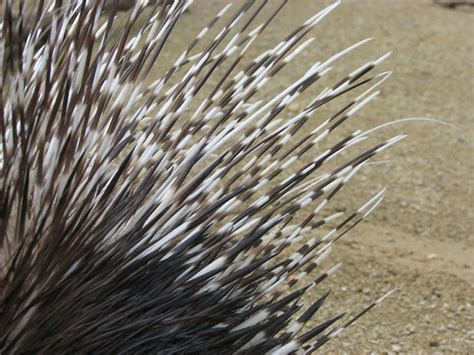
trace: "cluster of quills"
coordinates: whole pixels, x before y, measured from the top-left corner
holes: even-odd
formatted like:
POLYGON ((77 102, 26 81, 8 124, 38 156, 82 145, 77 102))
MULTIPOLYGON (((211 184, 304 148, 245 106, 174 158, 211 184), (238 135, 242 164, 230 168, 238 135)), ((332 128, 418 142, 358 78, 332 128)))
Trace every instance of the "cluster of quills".
POLYGON ((159 78, 152 77, 172 32, 192 1, 136 1, 121 17, 121 31, 114 37, 120 2, 112 0, 37 0, 27 18, 25 1, 6 0, 2 8, 0 38, 2 62, 0 117, 0 354, 117 353, 216 353, 271 354, 310 353, 328 342, 386 296, 351 316, 340 314, 314 324, 314 314, 319 310, 328 294, 319 284, 341 266, 325 261, 335 242, 368 216, 383 198, 384 190, 370 197, 357 210, 329 215, 324 208, 352 177, 375 156, 403 138, 402 134, 364 149, 357 149, 375 129, 354 132, 328 145, 331 134, 379 94, 375 88, 389 76, 389 72, 372 73, 390 54, 384 54, 355 69, 332 86, 318 89, 314 86, 342 56, 368 42, 364 40, 309 66, 304 74, 274 96, 263 100, 256 98, 261 89, 314 41, 305 36, 340 4, 333 3, 312 16, 276 44, 256 57, 245 55, 256 39, 268 28, 287 1, 264 12, 268 1, 242 1, 222 9, 159 78), (305 92, 313 96, 296 115, 286 109, 305 92), (334 100, 340 102, 339 110, 328 117, 317 114, 319 108, 334 100), (311 288, 318 297, 312 304, 301 305, 301 297, 311 288), (327 167, 345 152, 343 163, 327 167), (309 120, 316 128, 304 129, 309 120))

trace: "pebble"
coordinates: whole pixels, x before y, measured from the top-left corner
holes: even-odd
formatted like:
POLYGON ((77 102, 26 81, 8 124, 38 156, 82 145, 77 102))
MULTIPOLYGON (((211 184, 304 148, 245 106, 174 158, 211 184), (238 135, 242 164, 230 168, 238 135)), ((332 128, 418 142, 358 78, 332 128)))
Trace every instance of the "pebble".
POLYGON ((437 347, 441 344, 437 341, 430 341, 429 346, 432 347, 437 347))
POLYGON ((406 332, 407 334, 411 334, 415 333, 416 327, 412 324, 408 324, 406 327, 406 332))

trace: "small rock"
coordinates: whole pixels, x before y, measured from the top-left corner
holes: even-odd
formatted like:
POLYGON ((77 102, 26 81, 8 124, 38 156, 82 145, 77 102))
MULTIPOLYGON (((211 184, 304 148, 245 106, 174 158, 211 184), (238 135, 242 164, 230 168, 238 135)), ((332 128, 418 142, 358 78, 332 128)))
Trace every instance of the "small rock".
POLYGON ((437 341, 431 341, 429 344, 430 347, 437 347, 441 344, 437 341))
POLYGON ((427 255, 427 259, 437 259, 438 257, 438 255, 434 253, 431 253, 427 255))
POLYGON ((408 326, 407 324, 406 330, 407 334, 411 334, 415 333, 416 328, 413 324, 409 324, 408 326))
POLYGON ((395 352, 399 352, 401 351, 401 347, 399 345, 395 344, 393 345, 392 346, 392 350, 395 352))

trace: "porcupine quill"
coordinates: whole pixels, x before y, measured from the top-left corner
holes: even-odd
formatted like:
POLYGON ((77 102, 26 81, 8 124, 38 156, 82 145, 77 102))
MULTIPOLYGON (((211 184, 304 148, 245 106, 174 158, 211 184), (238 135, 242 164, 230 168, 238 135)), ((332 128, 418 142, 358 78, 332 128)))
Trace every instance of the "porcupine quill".
POLYGON ((300 78, 269 100, 253 100, 256 94, 313 41, 304 36, 340 4, 335 2, 308 19, 274 47, 250 60, 244 54, 285 5, 286 0, 256 27, 267 1, 244 1, 229 17, 227 5, 195 38, 165 74, 149 85, 145 84, 179 18, 192 1, 151 2, 138 0, 126 16, 125 24, 117 39, 110 37, 119 3, 104 1, 37 1, 33 24, 24 32, 24 1, 19 1, 16 17, 12 1, 5 1, 0 43, 4 54, 1 103, 0 346, 1 354, 52 353, 263 353, 284 354, 296 351, 309 354, 333 338, 387 295, 350 318, 339 314, 309 329, 305 325, 322 306, 327 293, 305 308, 299 302, 303 295, 337 270, 340 264, 321 270, 320 265, 336 241, 364 219, 382 201, 384 189, 355 211, 324 216, 320 212, 368 160, 403 138, 402 134, 351 155, 350 159, 331 170, 326 163, 352 150, 369 135, 358 130, 326 149, 321 147, 330 134, 379 94, 375 89, 389 73, 370 74, 390 55, 386 53, 355 70, 332 87, 323 90, 295 116, 284 110, 328 71, 336 60, 368 41, 361 41, 324 61, 312 64, 300 78), (316 128, 295 139, 303 126, 321 106, 362 87, 362 92, 316 128), (208 38, 212 28, 223 22, 215 38, 208 38), (209 78, 224 69, 224 73, 209 87, 209 78), (205 98, 193 109, 193 99, 204 92, 205 98), (195 49, 204 40, 207 45, 201 53, 195 49), (293 168, 297 160, 307 162, 300 168, 293 168), (296 243, 301 246, 296 252, 287 252, 296 243), (306 218, 296 221, 298 212, 306 218))

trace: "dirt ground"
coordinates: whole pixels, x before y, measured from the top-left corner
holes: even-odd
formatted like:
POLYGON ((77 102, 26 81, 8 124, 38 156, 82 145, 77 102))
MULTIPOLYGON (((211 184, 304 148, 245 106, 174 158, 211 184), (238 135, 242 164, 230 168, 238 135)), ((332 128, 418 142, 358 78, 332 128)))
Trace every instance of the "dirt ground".
MULTIPOLYGON (((381 97, 367 107, 348 125, 350 129, 362 129, 400 118, 415 117, 435 118, 456 126, 459 130, 431 122, 409 122, 386 128, 380 136, 404 132, 410 137, 384 155, 382 163, 369 166, 341 196, 333 208, 345 210, 359 205, 371 194, 385 185, 389 188, 384 203, 367 221, 339 243, 326 265, 341 261, 345 264, 324 287, 307 296, 309 302, 330 288, 333 292, 319 320, 341 311, 358 310, 392 288, 398 287, 399 291, 341 335, 339 339, 326 345, 322 353, 374 354, 397 353, 423 354, 474 353, 474 317, 473 212, 474 164, 473 153, 474 123, 474 11, 468 8, 452 10, 435 5, 429 0, 348 0, 313 31, 316 41, 292 65, 291 69, 276 77, 267 93, 280 90, 313 62, 320 60, 366 37, 374 37, 373 41, 338 63, 329 79, 341 77, 366 61, 393 49, 393 55, 384 65, 385 70, 393 70, 393 76, 383 85, 381 97)), ((291 0, 284 11, 250 51, 250 58, 274 44, 301 22, 330 1, 291 0)), ((171 41, 171 47, 188 42, 199 30, 227 1, 215 0, 198 1, 181 21, 171 41)), ((166 54, 171 58, 177 54, 170 50, 166 54)), ((270 9, 278 1, 270 1, 270 9)), ((296 112, 302 107, 289 108, 296 112)))

